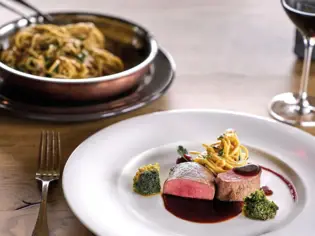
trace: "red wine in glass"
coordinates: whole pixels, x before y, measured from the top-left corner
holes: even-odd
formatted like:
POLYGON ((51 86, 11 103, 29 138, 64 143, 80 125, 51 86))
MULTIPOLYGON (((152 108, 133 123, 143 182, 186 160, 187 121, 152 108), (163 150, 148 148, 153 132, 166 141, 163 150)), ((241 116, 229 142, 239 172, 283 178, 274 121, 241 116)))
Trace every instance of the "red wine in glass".
POLYGON ((315 0, 314 2, 306 1, 290 1, 293 3, 291 8, 289 5, 284 5, 284 8, 289 17, 296 26, 301 32, 304 36, 311 37, 315 37, 315 17, 312 15, 315 14, 315 0))
POLYGON ((300 88, 298 93, 292 93, 290 92, 277 95, 274 97, 269 105, 269 112, 272 117, 282 122, 293 125, 308 126, 315 126, 315 97, 309 96, 307 92, 312 53, 315 42, 315 0, 280 0, 283 7, 288 16, 300 32, 302 34, 305 48, 304 59, 300 88))

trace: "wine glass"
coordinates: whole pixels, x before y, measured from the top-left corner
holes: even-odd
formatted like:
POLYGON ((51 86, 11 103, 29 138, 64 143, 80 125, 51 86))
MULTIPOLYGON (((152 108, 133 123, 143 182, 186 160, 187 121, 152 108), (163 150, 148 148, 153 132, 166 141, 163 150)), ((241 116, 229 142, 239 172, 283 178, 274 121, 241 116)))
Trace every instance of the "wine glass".
POLYGON ((307 91, 312 54, 313 48, 315 44, 315 0, 280 0, 285 11, 302 35, 304 43, 305 49, 303 67, 299 92, 295 94, 290 92, 277 95, 273 98, 269 106, 269 112, 272 117, 287 124, 305 126, 315 126, 315 97, 308 96, 307 91))

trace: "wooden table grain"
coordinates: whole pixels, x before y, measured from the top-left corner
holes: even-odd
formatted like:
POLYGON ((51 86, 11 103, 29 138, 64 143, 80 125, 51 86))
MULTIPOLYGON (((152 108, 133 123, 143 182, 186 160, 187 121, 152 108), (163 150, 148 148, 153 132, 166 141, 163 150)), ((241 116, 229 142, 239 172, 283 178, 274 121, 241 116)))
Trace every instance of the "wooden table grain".
MULTIPOLYGON (((62 0, 46 1, 35 0, 31 2, 45 11, 74 10, 102 12, 124 17, 138 22, 152 31, 160 44, 172 54, 177 65, 177 74, 175 82, 165 96, 142 109, 123 115, 108 119, 83 123, 54 124, 17 118, 4 111, 0 112, 0 236, 27 236, 31 234, 38 212, 38 205, 28 205, 39 201, 40 195, 34 176, 36 168, 40 129, 55 129, 61 131, 64 163, 77 145, 93 133, 115 122, 139 115, 164 110, 186 108, 211 108, 245 112, 268 117, 267 104, 274 95, 287 91, 298 91, 302 63, 296 59, 293 53, 294 35, 294 28, 282 9, 279 1, 269 0, 260 1, 244 0, 233 1, 227 0, 186 0, 178 1, 158 0, 108 1, 96 0, 82 1, 70 0, 66 1, 62 0)), ((52 188, 49 197, 49 213, 48 218, 51 235, 58 236, 72 235, 77 236, 88 236, 92 235, 76 218, 71 212, 64 199, 60 182, 52 188)), ((17 17, 3 9, 0 10, 2 24, 17 17)), ((312 75, 309 88, 311 94, 315 93, 314 77, 312 75)), ((315 129, 308 129, 307 132, 315 133, 315 129)), ((311 73, 315 73, 315 65, 311 73)))

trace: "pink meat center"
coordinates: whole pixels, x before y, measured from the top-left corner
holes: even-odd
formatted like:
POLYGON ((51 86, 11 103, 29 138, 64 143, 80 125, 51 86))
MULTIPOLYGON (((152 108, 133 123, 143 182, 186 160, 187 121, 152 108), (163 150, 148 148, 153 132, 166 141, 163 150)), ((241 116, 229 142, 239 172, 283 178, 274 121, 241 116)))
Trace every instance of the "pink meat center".
POLYGON ((190 198, 205 199, 212 200, 214 197, 215 190, 213 185, 209 185, 202 183, 186 179, 177 179, 175 180, 170 180, 165 183, 164 188, 164 194, 169 194, 177 196, 185 197, 190 198))

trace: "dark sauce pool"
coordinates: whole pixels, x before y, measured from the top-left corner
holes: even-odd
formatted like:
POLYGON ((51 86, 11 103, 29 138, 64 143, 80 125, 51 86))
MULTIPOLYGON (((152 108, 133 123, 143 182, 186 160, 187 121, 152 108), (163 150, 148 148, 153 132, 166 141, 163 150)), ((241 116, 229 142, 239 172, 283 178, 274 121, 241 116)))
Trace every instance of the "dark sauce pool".
MULTIPOLYGON (((220 201, 216 199, 211 201, 207 200, 185 198, 164 194, 162 196, 164 203, 165 208, 171 213, 176 216, 184 220, 200 223, 215 223, 225 221, 237 216, 242 212, 243 202, 230 202, 220 201)), ((259 165, 249 164, 249 165, 242 167, 232 169, 237 174, 245 176, 254 176, 258 174, 262 169, 266 171, 270 172, 280 178, 288 187, 290 191, 292 197, 295 202, 297 198, 297 194, 293 184, 283 176, 276 172, 268 168, 259 165)), ((271 196, 274 192, 267 186, 262 186, 261 188, 264 192, 266 196, 271 196)), ((177 160, 179 163, 186 162, 185 158, 180 158, 177 160)))
POLYGON ((169 195, 164 194, 162 195, 165 207, 169 212, 178 217, 184 220, 200 223, 215 223, 225 221, 234 217, 238 215, 242 212, 243 202, 225 202, 214 199, 213 201, 185 198, 169 195))

